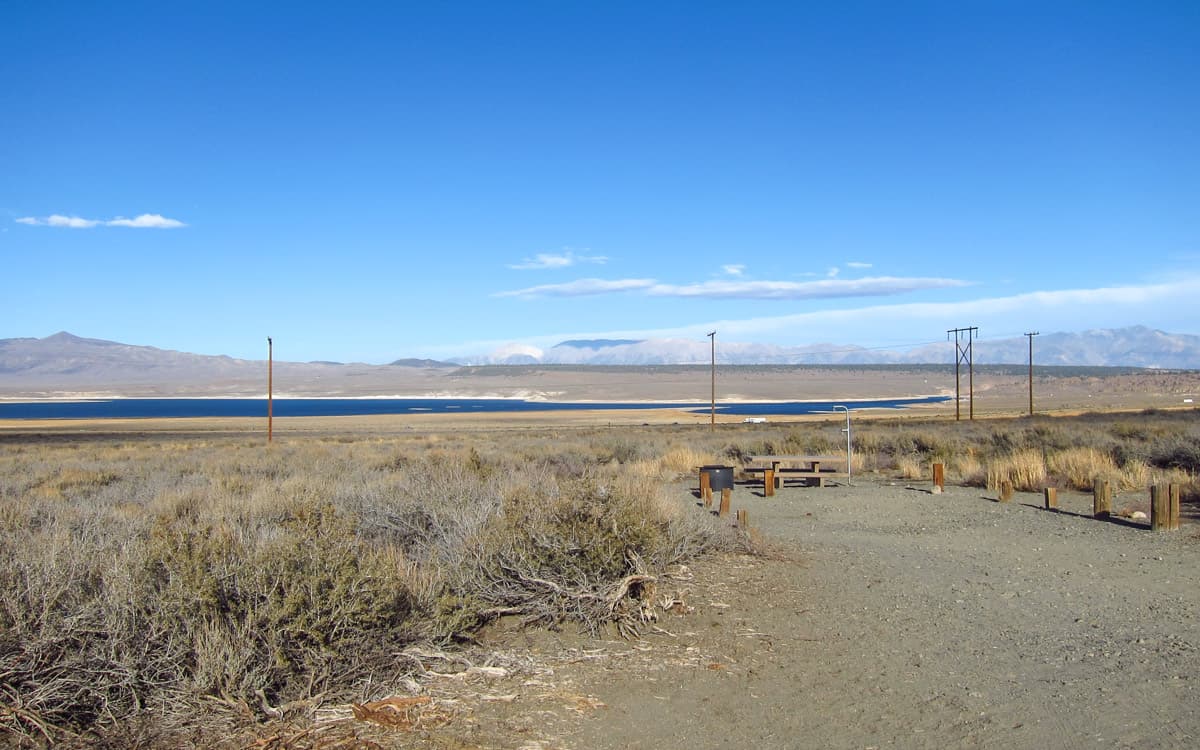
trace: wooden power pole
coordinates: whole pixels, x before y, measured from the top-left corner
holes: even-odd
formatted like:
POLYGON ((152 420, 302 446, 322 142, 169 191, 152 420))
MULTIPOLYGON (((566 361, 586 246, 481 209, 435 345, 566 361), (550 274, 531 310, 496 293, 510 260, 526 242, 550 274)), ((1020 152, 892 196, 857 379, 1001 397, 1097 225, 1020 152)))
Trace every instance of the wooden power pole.
POLYGON ((1036 332, 1028 332, 1024 334, 1028 337, 1029 345, 1029 373, 1028 377, 1029 397, 1029 413, 1032 417, 1034 413, 1033 382, 1033 337, 1040 334, 1036 332))
POLYGON ((711 390, 710 413, 710 431, 715 431, 715 336, 716 332, 715 330, 706 335, 710 338, 711 348, 711 390))
POLYGON ((960 410, 960 373, 961 365, 964 361, 968 364, 969 374, 969 391, 970 395, 969 410, 969 418, 973 421, 973 337, 977 334, 978 328, 974 326, 970 327, 949 329, 947 335, 954 334, 956 361, 956 367, 955 371, 956 381, 956 420, 961 419, 960 410))
POLYGON ((271 443, 273 439, 273 343, 271 337, 267 337, 268 345, 268 442, 271 443))

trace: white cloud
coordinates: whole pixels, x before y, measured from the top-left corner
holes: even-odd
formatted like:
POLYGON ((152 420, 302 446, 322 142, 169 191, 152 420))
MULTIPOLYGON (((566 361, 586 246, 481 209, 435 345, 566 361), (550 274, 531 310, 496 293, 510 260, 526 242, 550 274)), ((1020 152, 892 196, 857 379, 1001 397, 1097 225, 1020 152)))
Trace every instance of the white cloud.
POLYGON ((131 219, 121 217, 105 222, 105 226, 116 226, 138 228, 178 228, 186 226, 184 223, 177 220, 164 217, 158 214, 143 214, 131 219))
POLYGON ((655 284, 647 290, 650 295, 658 296, 763 299, 807 299, 891 295, 921 290, 969 286, 968 282, 954 279, 927 278, 872 277, 860 279, 830 279, 802 282, 780 281, 739 281, 717 280, 685 285, 655 284))
POLYGON ((840 268, 835 266, 828 269, 827 273, 827 277, 832 279, 838 276, 840 272, 840 268))
POLYGON ((726 274, 730 276, 740 277, 743 276, 746 266, 743 264, 727 264, 722 266, 722 271, 726 274))
MULTIPOLYGON (((708 332, 717 329, 726 341, 769 341, 779 345, 801 345, 819 342, 871 346, 883 343, 909 345, 945 339, 945 330, 958 326, 979 325, 982 338, 1029 330, 1040 330, 1045 333, 1142 324, 1177 333, 1197 333, 1195 321, 1200 319, 1200 275, 1158 283, 1122 286, 1028 292, 1009 296, 940 303, 901 303, 753 318, 708 320, 667 328, 569 331, 523 336, 524 343, 546 348, 568 339, 625 339, 692 338, 702 341, 708 332)), ((512 339, 458 342, 430 347, 440 357, 482 352, 510 343, 512 339)))
POLYGON ((19 223, 32 226, 45 226, 75 228, 88 228, 93 227, 101 223, 100 221, 86 219, 79 217, 54 214, 44 218, 32 217, 23 217, 15 219, 19 223))
POLYGON ((868 269, 874 266, 872 263, 861 262, 857 261, 851 261, 845 263, 846 267, 853 269, 868 269))
POLYGON ((568 250, 562 253, 540 253, 531 258, 525 258, 519 263, 507 265, 509 268, 519 270, 540 270, 565 268, 580 264, 604 264, 609 259, 605 256, 597 256, 577 255, 572 251, 568 250))
POLYGON ((31 226, 45 226, 80 229, 102 226, 141 228, 178 228, 186 226, 183 222, 156 214, 143 214, 131 219, 123 217, 119 217, 109 220, 86 219, 81 217, 55 214, 46 217, 21 217, 14 220, 18 223, 31 226))
POLYGON ((657 283, 652 279, 631 279, 609 280, 590 278, 558 284, 539 285, 522 289, 495 293, 495 297, 583 296, 648 289, 657 283))

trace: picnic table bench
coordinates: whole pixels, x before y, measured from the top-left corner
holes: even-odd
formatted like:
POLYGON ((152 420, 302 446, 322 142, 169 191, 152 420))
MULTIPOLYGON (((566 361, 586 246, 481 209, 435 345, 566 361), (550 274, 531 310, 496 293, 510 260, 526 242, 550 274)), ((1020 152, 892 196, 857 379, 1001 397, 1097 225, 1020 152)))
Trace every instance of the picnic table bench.
POLYGON ((839 472, 833 469, 822 468, 830 464, 839 464, 845 469, 847 461, 846 456, 826 455, 753 455, 748 458, 751 463, 742 469, 747 473, 762 473, 765 496, 772 496, 785 475, 806 479, 815 479, 817 487, 824 486, 825 478, 835 478, 848 477, 848 471, 839 472))

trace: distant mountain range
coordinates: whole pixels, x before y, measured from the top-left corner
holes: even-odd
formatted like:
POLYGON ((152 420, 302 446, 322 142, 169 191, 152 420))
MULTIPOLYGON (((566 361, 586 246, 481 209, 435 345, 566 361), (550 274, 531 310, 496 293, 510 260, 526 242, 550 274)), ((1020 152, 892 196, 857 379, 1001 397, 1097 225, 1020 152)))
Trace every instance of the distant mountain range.
MULTIPOLYGON (((0 394, 112 393, 146 395, 262 395, 264 362, 188 353, 80 337, 64 332, 44 338, 0 339, 0 394)), ((624 340, 567 340, 544 351, 528 346, 510 346, 490 357, 465 358, 452 362, 423 359, 401 359, 386 365, 275 361, 276 383, 285 383, 294 393, 375 395, 396 394, 399 382, 412 392, 433 393, 445 387, 445 375, 464 364, 553 365, 652 365, 709 364, 710 341, 674 339, 624 340)), ((1038 335, 1034 340, 1035 365, 1116 366, 1173 369, 1200 369, 1200 336, 1168 333, 1141 327, 1038 335)), ((767 344, 717 341, 717 361, 721 364, 764 365, 953 364, 954 344, 948 341, 902 351, 823 343, 794 347, 767 344)), ((1028 360, 1028 339, 1022 337, 974 342, 975 364, 1025 364, 1028 360)))
MULTIPOLYGON (((1115 366, 1178 369, 1200 369, 1200 336, 1168 333, 1140 326, 1117 329, 1092 330, 1076 333, 1051 333, 1034 337, 1034 359, 1036 365, 1070 365, 1115 366)), ((708 340, 678 339, 616 340, 566 340, 544 351, 529 347, 508 347, 492 355, 454 360, 463 364, 539 364, 612 365, 708 364, 712 355, 708 340)), ((954 343, 949 341, 900 350, 822 343, 799 346, 780 346, 771 344, 717 341, 717 363, 754 365, 841 364, 937 364, 954 362, 954 343)), ((1025 336, 1011 338, 975 341, 973 355, 975 364, 1027 364, 1030 344, 1025 336)))

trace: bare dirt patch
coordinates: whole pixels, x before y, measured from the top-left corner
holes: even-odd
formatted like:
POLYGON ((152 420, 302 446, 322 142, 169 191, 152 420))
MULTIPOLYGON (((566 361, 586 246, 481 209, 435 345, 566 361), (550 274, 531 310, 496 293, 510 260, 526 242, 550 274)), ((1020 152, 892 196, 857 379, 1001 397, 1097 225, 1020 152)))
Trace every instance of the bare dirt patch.
MULTIPOLYGON (((678 571, 658 584, 659 618, 635 641, 585 639, 571 633, 493 629, 481 645, 511 671, 473 689, 473 708, 418 741, 476 747, 548 748, 895 747, 1194 747, 1200 735, 1196 674, 1200 674, 1200 593, 1194 583, 1200 552, 1191 527, 1160 535, 1136 526, 1089 519, 1090 497, 1061 493, 1062 513, 1041 510, 1039 496, 1020 493, 1003 505, 980 489, 951 487, 937 496, 912 483, 855 480, 854 487, 787 488, 768 500, 746 485, 735 489, 734 506, 745 508, 773 551, 764 557, 729 556, 678 571)), ((444 688, 412 686, 430 696, 444 688)))

